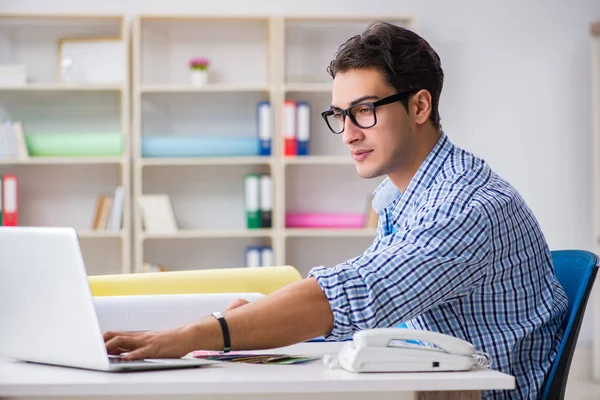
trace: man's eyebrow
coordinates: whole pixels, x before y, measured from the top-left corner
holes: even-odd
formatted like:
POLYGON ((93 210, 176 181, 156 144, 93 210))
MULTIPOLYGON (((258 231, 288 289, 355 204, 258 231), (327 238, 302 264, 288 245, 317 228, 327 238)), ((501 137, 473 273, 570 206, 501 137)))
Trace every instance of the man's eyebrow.
MULTIPOLYGON (((362 102, 366 100, 375 100, 380 98, 378 96, 370 95, 365 95, 367 96, 363 96, 354 100, 350 103, 350 107, 351 107, 362 102)), ((331 109, 341 110, 341 108, 332 104, 330 106, 331 109)))

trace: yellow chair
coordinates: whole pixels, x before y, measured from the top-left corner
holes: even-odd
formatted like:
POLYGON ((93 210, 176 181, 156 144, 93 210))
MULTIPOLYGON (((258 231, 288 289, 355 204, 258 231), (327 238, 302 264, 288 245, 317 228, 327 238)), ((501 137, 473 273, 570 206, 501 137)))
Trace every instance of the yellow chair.
POLYGON ((172 294, 227 293, 244 293, 253 292, 267 295, 287 285, 302 279, 300 274, 293 266, 276 266, 272 267, 241 268, 177 271, 106 275, 89 276, 89 280, 92 296, 114 296, 137 295, 172 294))

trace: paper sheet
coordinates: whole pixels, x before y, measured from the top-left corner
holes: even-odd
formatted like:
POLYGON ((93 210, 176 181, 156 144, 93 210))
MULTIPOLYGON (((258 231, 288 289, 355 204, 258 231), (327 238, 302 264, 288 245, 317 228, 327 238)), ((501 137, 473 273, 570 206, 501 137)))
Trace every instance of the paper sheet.
POLYGON ((94 302, 99 323, 102 331, 110 330, 125 331, 158 330, 167 329, 198 320, 207 316, 216 311, 223 311, 229 303, 239 298, 252 302, 266 296, 259 293, 224 293, 220 294, 184 294, 109 296, 94 297, 94 302))

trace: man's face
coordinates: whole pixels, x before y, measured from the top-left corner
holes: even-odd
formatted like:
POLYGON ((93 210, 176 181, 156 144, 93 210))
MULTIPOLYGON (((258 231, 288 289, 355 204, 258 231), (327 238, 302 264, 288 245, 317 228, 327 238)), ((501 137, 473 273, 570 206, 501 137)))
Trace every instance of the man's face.
MULTIPOLYGON (((340 135, 347 146, 355 163, 358 175, 364 178, 374 178, 397 171, 409 162, 411 151, 414 146, 414 138, 406 111, 400 101, 375 108, 376 124, 372 127, 365 129, 356 126, 348 116, 344 120, 344 130, 340 135)), ((355 69, 342 73, 337 73, 333 82, 332 99, 332 108, 345 109, 358 103, 373 102, 396 93, 395 89, 387 84, 379 71, 375 69, 355 69)), ((357 108, 355 115, 359 118, 362 109, 357 108)), ((362 111, 366 115, 369 111, 366 106, 362 111)), ((363 117, 367 120, 368 116, 363 117)))

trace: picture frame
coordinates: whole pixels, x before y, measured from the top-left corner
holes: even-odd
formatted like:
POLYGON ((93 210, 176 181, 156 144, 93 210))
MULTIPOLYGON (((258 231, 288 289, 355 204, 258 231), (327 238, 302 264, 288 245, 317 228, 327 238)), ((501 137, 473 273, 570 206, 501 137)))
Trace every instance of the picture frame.
POLYGON ((58 40, 57 59, 57 82, 74 83, 107 84, 122 84, 126 78, 126 58, 125 42, 119 37, 76 38, 62 38, 58 40))

